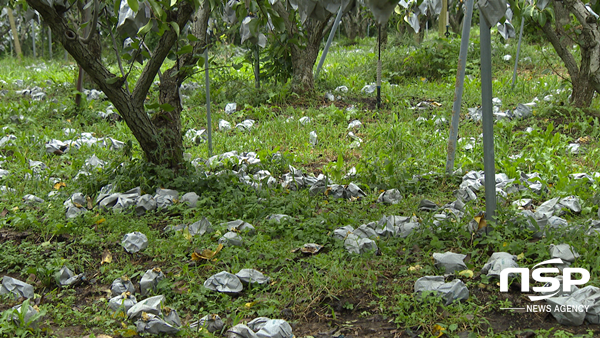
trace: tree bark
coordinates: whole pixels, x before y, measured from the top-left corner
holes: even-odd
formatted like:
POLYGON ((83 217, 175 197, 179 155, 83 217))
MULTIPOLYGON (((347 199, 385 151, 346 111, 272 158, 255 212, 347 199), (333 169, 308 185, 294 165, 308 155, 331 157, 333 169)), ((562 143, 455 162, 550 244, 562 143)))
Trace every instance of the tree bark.
POLYGON ((180 87, 183 82, 192 72, 192 66, 196 64, 200 56, 206 47, 208 21, 210 14, 210 5, 205 1, 202 6, 196 13, 193 20, 192 31, 199 41, 194 46, 194 51, 183 55, 179 58, 178 63, 169 69, 162 75, 159 88, 159 102, 162 104, 168 104, 175 108, 172 112, 162 111, 157 113, 152 117, 152 121, 159 129, 162 137, 165 141, 162 150, 167 153, 170 157, 178 159, 177 163, 181 162, 183 153, 182 152, 183 147, 180 117, 183 108, 181 104, 180 87))
POLYGON ((302 93, 314 90, 314 79, 313 70, 319 51, 321 42, 325 33, 330 26, 329 21, 332 15, 328 16, 327 20, 321 21, 309 18, 304 23, 301 28, 297 26, 296 19, 289 17, 295 13, 289 13, 280 2, 276 2, 273 6, 273 8, 283 20, 287 31, 288 36, 297 36, 301 30, 306 40, 304 45, 300 45, 292 44, 290 49, 292 60, 292 77, 291 88, 294 93, 302 93))
MULTIPOLYGON (((90 76, 94 82, 106 95, 120 113, 140 145, 148 161, 160 165, 164 165, 176 169, 180 164, 182 157, 181 137, 179 123, 179 112, 173 113, 177 117, 170 119, 159 117, 151 120, 145 109, 144 104, 148 91, 152 84, 157 73, 178 37, 174 30, 165 31, 161 37, 152 57, 146 64, 132 93, 125 89, 123 85, 126 79, 121 78, 115 82, 107 81, 116 77, 102 64, 102 60, 94 57, 88 45, 84 44, 74 31, 68 27, 67 20, 45 1, 41 0, 27 0, 28 4, 39 12, 53 32, 56 40, 60 42, 67 51, 90 76)), ((167 11, 167 20, 176 22, 181 31, 194 12, 190 2, 180 2, 176 11, 167 11)))
POLYGON ((293 45, 291 49, 293 75, 292 82, 292 90, 296 93, 301 93, 313 90, 314 88, 314 80, 313 69, 317 59, 320 48, 320 45, 324 35, 324 30, 327 25, 326 21, 323 22, 312 19, 308 19, 303 26, 307 38, 306 45, 304 46, 293 45))
POLYGON ((354 7, 347 13, 344 21, 343 19, 344 28, 346 36, 349 40, 354 41, 359 34, 361 30, 361 19, 362 17, 359 4, 355 3, 354 7))
POLYGON ((587 10, 581 0, 567 0, 561 1, 553 0, 555 19, 552 24, 550 18, 541 29, 552 45, 567 69, 572 85, 571 103, 577 107, 590 107, 595 92, 600 92, 600 31, 596 20, 587 10), (581 25, 581 33, 576 40, 562 27, 571 21, 570 14, 574 15, 581 25), (578 62, 571 52, 572 43, 577 43, 580 48, 581 58, 578 62))
MULTIPOLYGON (((81 19, 82 24, 87 22, 88 24, 84 29, 83 35, 87 37, 91 29, 97 29, 97 27, 92 27, 92 11, 94 10, 94 6, 89 6, 84 10, 85 2, 81 0, 77 2, 77 6, 80 13, 81 19)), ((100 38, 100 34, 96 32, 91 39, 88 44, 91 53, 97 58, 101 58, 102 54, 102 47, 100 38)), ((84 86, 89 87, 93 84, 93 82, 89 74, 84 71, 84 75, 81 81, 84 86)), ((80 79, 78 79, 79 84, 80 79)))

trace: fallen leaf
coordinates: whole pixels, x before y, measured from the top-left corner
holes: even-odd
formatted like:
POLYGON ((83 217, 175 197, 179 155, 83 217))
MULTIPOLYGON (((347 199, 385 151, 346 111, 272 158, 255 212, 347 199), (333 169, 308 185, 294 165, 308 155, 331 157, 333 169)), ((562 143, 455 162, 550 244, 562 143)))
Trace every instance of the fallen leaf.
POLYGON ((105 222, 105 218, 102 218, 98 220, 94 223, 98 225, 104 222, 105 222))
POLYGON ((438 324, 436 324, 433 328, 433 332, 432 332, 435 337, 442 337, 440 336, 444 335, 444 331, 447 329, 443 327, 438 324))
POLYGON ((222 249, 223 248, 223 244, 219 244, 214 252, 209 249, 206 249, 201 252, 203 253, 197 253, 195 250, 192 254, 192 260, 196 261, 202 259, 206 260, 210 260, 214 258, 222 249))
POLYGON ((8 213, 9 212, 8 209, 4 208, 3 209, 1 213, 0 212, 0 217, 5 217, 8 213))
POLYGON ((251 302, 245 303, 244 307, 248 309, 250 308, 258 302, 255 301, 251 302))
POLYGON ((517 260, 521 260, 525 258, 525 257, 524 253, 522 253, 517 256, 517 260))
POLYGON ((475 216, 474 218, 475 220, 478 224, 478 230, 482 229, 483 228, 487 227, 487 223, 484 216, 482 215, 480 216, 475 216))
POLYGON ((92 208, 93 210, 93 202, 91 198, 92 197, 86 196, 87 205, 87 209, 91 210, 92 208))
POLYGON ((474 274, 475 273, 471 270, 462 270, 464 271, 460 271, 459 274, 461 276, 463 276, 467 278, 472 278, 474 274))
POLYGON ((112 262, 112 256, 111 252, 108 249, 104 249, 102 256, 102 258, 101 265, 105 263, 107 263, 107 264, 112 262))
POLYGON ((408 268, 408 271, 412 272, 417 271, 423 268, 421 267, 423 266, 417 265, 413 266, 412 266, 408 268))
POLYGON ((192 237, 193 237, 189 232, 188 228, 186 228, 188 227, 184 228, 182 232, 185 239, 189 241, 191 241, 192 237))
POLYGON ((66 184, 63 182, 58 182, 53 185, 53 188, 56 190, 60 190, 60 188, 65 187, 66 187, 66 184))

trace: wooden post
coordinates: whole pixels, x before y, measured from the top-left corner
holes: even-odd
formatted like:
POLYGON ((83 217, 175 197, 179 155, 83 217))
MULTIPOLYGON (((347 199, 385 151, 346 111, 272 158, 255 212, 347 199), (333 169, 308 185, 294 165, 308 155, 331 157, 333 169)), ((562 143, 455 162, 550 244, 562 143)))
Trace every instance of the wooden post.
POLYGON ((22 52, 20 44, 16 26, 14 18, 12 9, 8 6, 7 9, 8 14, 14 41, 15 50, 19 61, 21 61, 22 57, 22 52))

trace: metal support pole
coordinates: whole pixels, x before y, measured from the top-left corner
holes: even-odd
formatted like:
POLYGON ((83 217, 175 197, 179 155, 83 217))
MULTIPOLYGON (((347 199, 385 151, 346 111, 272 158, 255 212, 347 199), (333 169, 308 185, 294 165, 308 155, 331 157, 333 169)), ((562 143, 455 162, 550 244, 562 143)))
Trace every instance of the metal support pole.
POLYGON ((524 19, 522 16, 521 21, 521 25, 518 43, 517 51, 515 59, 515 62, 513 74, 511 87, 514 87, 516 80, 518 63, 520 54, 520 51, 523 33, 524 27, 524 19))
POLYGON ((480 15, 480 37, 481 59, 481 80, 482 102, 482 121, 483 133, 485 185, 486 219, 493 220, 495 215, 496 205, 495 170, 493 126, 494 122, 492 102, 492 76, 491 53, 491 39, 490 26, 483 15, 480 15))
POLYGON ((210 100, 210 87, 209 74, 208 51, 208 44, 205 49, 204 54, 205 79, 206 101, 207 121, 208 143, 208 156, 211 157, 212 155, 212 127, 211 123, 210 100))
POLYGON ((466 5, 466 12, 464 17, 458 65, 454 99, 450 132, 448 142, 447 153, 446 172, 450 175, 453 171, 458 133, 460 114, 464 84, 466 62, 468 51, 470 32, 471 22, 473 11, 473 4, 474 0, 467 0, 466 5))
POLYGON ((379 109, 381 105, 381 73, 382 69, 381 58, 381 24, 379 24, 378 35, 378 53, 377 74, 377 82, 376 86, 377 90, 377 98, 376 105, 377 109, 379 109))
POLYGON ((259 48, 260 48, 257 44, 255 52, 256 65, 255 63, 255 88, 258 89, 260 88, 260 53, 259 48))
POLYGON ((338 27, 341 20, 342 12, 342 7, 341 4, 337 14, 333 25, 330 32, 329 36, 322 54, 317 67, 314 77, 315 80, 318 79, 319 74, 323 64, 326 58, 328 51, 338 27))
POLYGON ((32 37, 32 44, 33 58, 36 58, 36 43, 35 26, 35 21, 33 20, 31 21, 32 37))
POLYGON ((49 50, 49 55, 50 61, 53 57, 52 42, 52 32, 49 26, 48 28, 48 32, 49 50))

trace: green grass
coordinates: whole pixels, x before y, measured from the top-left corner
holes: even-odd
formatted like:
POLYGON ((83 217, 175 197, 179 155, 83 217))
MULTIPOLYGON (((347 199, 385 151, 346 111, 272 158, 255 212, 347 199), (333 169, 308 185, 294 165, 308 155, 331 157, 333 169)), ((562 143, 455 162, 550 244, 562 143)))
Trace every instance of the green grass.
MULTIPOLYGON (((168 277, 158 289, 187 324, 207 314, 218 313, 229 325, 259 316, 278 318, 288 313, 299 331, 305 323, 321 322, 339 326, 347 320, 380 318, 400 331, 410 330, 425 338, 434 335, 438 324, 449 337, 465 331, 488 337, 507 337, 515 334, 516 326, 498 330, 489 322, 512 299, 498 292, 495 283, 480 276, 462 278, 473 294, 467 302, 445 306, 433 297, 420 302, 413 294, 414 281, 421 276, 437 274, 431 255, 435 252, 453 251, 471 255, 467 266, 477 273, 495 250, 525 255, 518 263, 529 267, 549 257, 548 244, 571 243, 582 256, 575 265, 590 269, 593 285, 598 285, 598 238, 584 235, 582 229, 565 232, 555 231, 538 240, 512 221, 518 211, 512 205, 500 203, 494 231, 485 236, 466 233, 462 227, 485 208, 482 192, 478 201, 467 204, 465 217, 434 226, 432 214, 417 210, 421 199, 430 199, 440 205, 453 201, 461 178, 444 175, 449 125, 435 125, 432 116, 450 118, 454 94, 454 65, 435 78, 406 74, 428 69, 427 55, 393 38, 382 54, 384 68, 383 101, 386 107, 380 111, 369 109, 374 97, 360 92, 364 85, 375 81, 375 39, 365 39, 352 46, 333 45, 313 96, 301 97, 287 94, 288 84, 263 82, 262 90, 253 90, 252 69, 246 65, 239 70, 218 67, 237 60, 230 46, 221 46, 215 53, 211 87, 214 153, 257 151, 263 160, 259 167, 278 177, 291 165, 312 173, 325 173, 337 183, 357 182, 368 196, 358 201, 335 200, 322 195, 310 196, 308 190, 292 191, 280 188, 256 190, 240 183, 236 175, 211 176, 205 180, 194 168, 177 178, 169 171, 143 163, 141 150, 124 122, 111 123, 97 118, 94 112, 107 109, 108 101, 87 102, 81 111, 72 104, 75 67, 61 63, 27 59, 21 65, 9 58, 2 59, 0 77, 7 82, 0 112, 3 134, 14 134, 18 139, 1 150, 5 160, 0 167, 11 172, 0 183, 17 191, 0 195, 1 232, 0 274, 32 280, 41 299, 38 306, 45 314, 39 332, 18 331, 6 314, 0 321, 0 335, 71 336, 94 334, 126 335, 134 324, 108 312, 106 291, 114 279, 126 274, 137 282, 145 270, 159 266, 168 277), (121 191, 138 186, 151 195, 157 187, 195 191, 201 196, 195 210, 180 205, 141 217, 95 209, 76 219, 65 220, 63 202, 74 192, 83 191, 94 200, 99 187, 114 182, 121 191), (330 235, 334 229, 348 224, 356 227, 389 214, 419 217, 423 228, 406 238, 377 239, 381 255, 351 255, 330 235), (244 267, 258 269, 274 280, 269 286, 248 288, 237 298, 211 292, 201 285, 208 277, 223 270, 235 273, 244 267), (61 156, 45 154, 44 143, 52 139, 68 140, 63 127, 132 143, 131 153, 86 146, 61 156), (211 261, 191 261, 191 252, 217 248, 217 239, 228 230, 219 223, 243 218, 257 228, 257 235, 244 237, 245 247, 226 247, 211 261), (190 239, 179 233, 169 234, 161 230, 168 225, 190 223, 207 216, 216 231, 190 239), (83 287, 59 289, 52 275, 65 264, 76 273, 86 272, 90 282, 83 287), (123 234, 139 230, 148 236, 151 245, 142 253, 127 255, 119 244, 123 234), (23 79, 26 85, 43 87, 48 95, 46 102, 31 102, 14 94, 13 80, 23 79), (87 158, 94 154, 109 164, 89 177, 73 180, 87 158), (398 205, 388 206, 375 203, 381 189, 398 188, 404 197, 398 205), (217 130, 218 121, 223 118, 234 125, 250 117, 257 122, 250 132, 217 130), (323 253, 306 258, 290 250, 312 242, 326 245, 323 253), (353 132, 363 140, 360 148, 350 148, 347 125, 357 118, 364 125, 353 132), (38 179, 29 167, 28 160, 42 161, 49 167, 38 179), (29 193, 45 199, 44 203, 33 206, 22 204, 21 197, 29 193), (409 109, 425 99, 440 103, 440 107, 426 110, 409 109), (292 219, 278 223, 264 220, 268 215, 277 213, 292 215, 292 219), (327 91, 345 97, 337 107, 322 97, 327 91), (224 113, 225 103, 237 101, 239 111, 229 116, 224 113), (112 263, 100 264, 105 249, 112 253, 112 263), (319 141, 316 147, 309 143, 309 132, 316 131, 319 141), (66 186, 57 191, 48 177, 63 181, 66 186), (349 92, 341 95, 332 91, 339 85, 348 85, 349 92), (9 116, 23 113, 25 121, 15 124, 9 116), (283 161, 268 161, 276 151, 283 154, 283 161), (343 178, 352 167, 356 167, 356 178, 343 178), (303 115, 312 118, 306 126, 297 122, 303 115), (27 65, 47 64, 37 71, 27 65), (412 176, 435 172, 420 180, 412 176), (423 269, 410 271, 417 264, 423 269), (353 104, 356 111, 345 110, 353 104)), ((568 179, 569 173, 598 171, 598 112, 569 109, 566 92, 554 92, 569 86, 550 70, 562 69, 557 58, 542 46, 524 44, 521 56, 533 59, 522 64, 516 89, 511 89, 512 63, 501 60, 503 55, 516 53, 516 41, 507 46, 494 40, 494 95, 502 99, 504 110, 540 98, 532 119, 499 122, 494 125, 496 170, 517 179, 521 173, 539 172, 550 191, 541 195, 525 192, 510 196, 509 201, 529 197, 538 205, 551 197, 577 195, 583 202, 582 214, 563 216, 572 224, 585 224, 589 218, 596 218, 599 180, 589 184, 568 179), (572 155, 567 152, 567 144, 587 135, 586 154, 572 155), (542 101, 551 92, 558 100, 553 104, 542 101)), ((474 149, 465 152, 459 142, 455 168, 483 171, 482 125, 462 119, 459 137, 477 139, 474 149)), ((203 86, 189 94, 182 117, 183 130, 206 128, 203 86)), ((465 82, 462 110, 481 104, 477 59, 470 56, 470 76, 465 82)), ((536 337, 570 337, 572 331, 553 322, 547 327, 534 327, 536 337)), ((186 141, 186 151, 193 158, 208 158, 207 144, 196 145, 186 141)), ((431 48, 426 52, 455 64, 456 55, 431 48)), ((206 336, 186 328, 182 336, 206 336)), ((190 81, 203 83, 203 74, 196 74, 190 81)), ((141 69, 135 65, 130 86, 141 69)), ((7 299, 1 310, 18 303, 7 299)), ((505 314, 506 319, 518 321, 518 315, 505 314)), ((477 46, 478 36, 474 29, 471 41, 477 46)), ((456 48, 457 41, 450 41, 447 48, 456 48)), ((430 35, 424 45, 435 44, 430 35)), ((150 102, 156 99, 156 92, 150 93, 150 102)))

